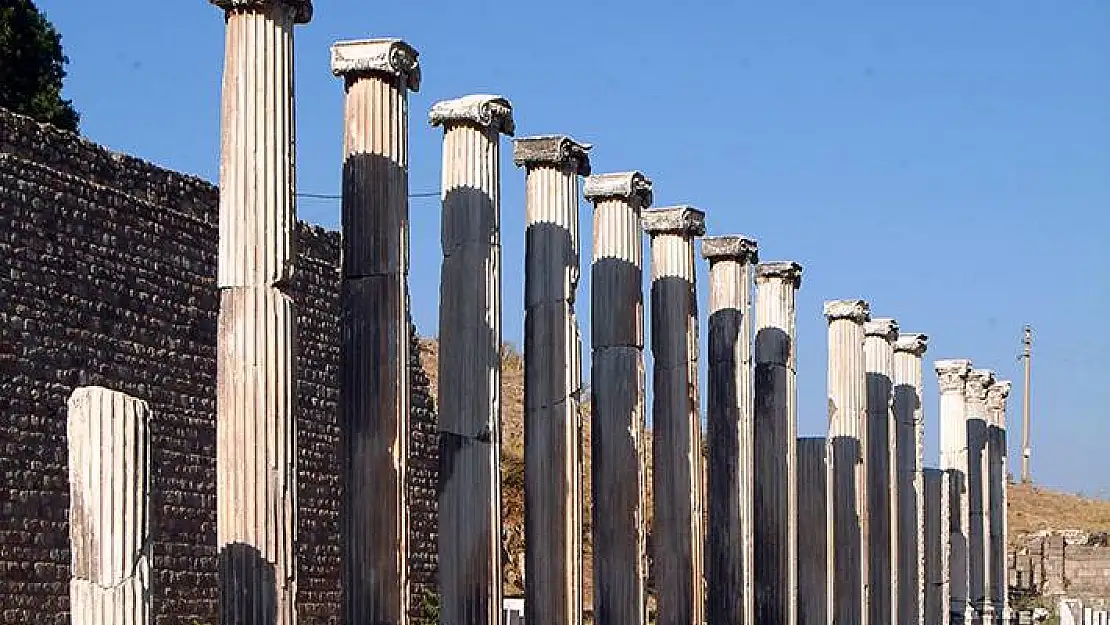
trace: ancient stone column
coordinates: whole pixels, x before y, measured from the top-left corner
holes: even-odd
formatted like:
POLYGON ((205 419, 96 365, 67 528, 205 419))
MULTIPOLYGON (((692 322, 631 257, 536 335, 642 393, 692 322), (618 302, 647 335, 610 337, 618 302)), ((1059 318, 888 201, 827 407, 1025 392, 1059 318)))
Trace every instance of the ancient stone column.
POLYGON ((866 445, 867 394, 864 349, 864 323, 870 319, 869 304, 861 300, 837 300, 825 302, 824 312, 829 324, 828 381, 829 428, 828 432, 829 494, 829 538, 832 561, 832 622, 859 625, 867 625, 868 567, 868 528, 865 514, 867 505, 865 449, 866 445))
POLYGON ((966 492, 968 456, 968 444, 965 395, 967 378, 970 371, 970 360, 939 360, 934 363, 940 390, 940 469, 949 470, 950 492, 949 587, 950 611, 953 625, 962 625, 968 612, 968 571, 967 532, 969 521, 966 492))
POLYGON ((651 290, 653 370, 653 559, 658 625, 686 625, 704 620, 703 578, 703 555, 704 525, 702 489, 703 471, 698 384, 698 322, 693 238, 705 234, 704 213, 694 207, 679 206, 645 211, 643 215, 644 228, 651 240, 651 290))
POLYGON ((592 336, 591 422, 592 426, 592 520, 594 592, 594 621, 600 625, 639 624, 645 623, 645 485, 642 461, 644 427, 644 380, 643 237, 640 212, 652 203, 652 182, 639 172, 592 175, 585 180, 584 196, 594 204, 591 316, 592 336))
POLYGON ((869 623, 896 623, 894 604, 899 588, 899 580, 896 575, 895 526, 893 522, 894 467, 893 446, 896 427, 893 406, 894 343, 898 337, 898 324, 894 319, 882 318, 864 323, 867 406, 867 420, 864 434, 867 475, 866 491, 868 495, 866 514, 869 531, 869 577, 868 587, 869 623))
POLYGON ((825 438, 800 438, 796 440, 797 462, 796 484, 797 502, 796 545, 796 569, 797 591, 796 624, 801 625, 827 625, 831 614, 833 597, 831 567, 832 561, 829 543, 828 522, 829 517, 828 492, 827 442, 825 438))
MULTIPOLYGON (((770 262, 756 265, 754 412, 752 463, 754 470, 752 531, 754 558, 753 572, 754 618, 743 621, 773 625, 791 625, 796 622, 799 600, 797 578, 797 483, 797 414, 795 325, 796 309, 796 292, 801 283, 802 266, 793 262, 770 262)), ((824 439, 820 439, 822 444, 820 463, 824 468, 824 439)), ((819 527, 824 531, 824 517, 812 527, 819 527)))
POLYGON ((295 555, 297 472, 295 396, 295 311, 288 289, 293 273, 295 212, 293 41, 294 26, 311 20, 312 0, 210 0, 226 11, 226 37, 222 100, 218 276, 220 303, 217 338, 216 445, 217 469, 217 539, 221 592, 221 622, 245 625, 289 625, 296 621, 297 568, 295 555))
POLYGON ((988 517, 985 510, 986 448, 988 432, 987 390, 994 381, 993 371, 983 369, 974 369, 968 374, 966 390, 966 421, 968 454, 966 483, 967 487, 968 526, 968 593, 969 605, 974 609, 972 620, 974 624, 993 625, 993 607, 986 593, 989 586, 986 543, 989 536, 988 517))
POLYGON ((438 427, 441 466, 450 469, 441 473, 438 500, 438 569, 441 622, 462 625, 495 625, 501 621, 502 589, 500 479, 502 288, 500 229, 501 133, 512 136, 515 126, 509 101, 494 95, 473 95, 434 104, 430 116, 431 125, 444 127, 442 178, 442 239, 443 255, 439 312, 438 427))
POLYGON ((70 509, 69 516, 72 575, 70 586, 70 612, 72 625, 145 625, 151 623, 152 544, 150 522, 150 498, 151 494, 149 409, 146 403, 121 393, 95 386, 77 388, 69 398, 67 428, 69 455, 70 509))
POLYGON ((555 623, 573 625, 581 621, 581 495, 580 445, 581 342, 574 309, 579 270, 578 175, 589 175, 588 147, 564 136, 542 136, 514 140, 514 163, 526 168, 525 353, 525 531, 526 535, 525 620, 529 623, 555 623))
POLYGON ((398 39, 338 42, 331 48, 331 70, 345 82, 341 295, 339 405, 342 492, 340 530, 345 621, 351 625, 407 623, 408 593, 406 483, 410 411, 408 289, 408 91, 419 89, 420 70, 415 49, 398 39))
POLYGON ((950 497, 953 489, 950 479, 953 472, 949 470, 926 468, 922 471, 923 496, 922 500, 923 516, 922 568, 924 584, 922 608, 922 622, 926 625, 951 625, 951 586, 950 581, 951 527, 951 516, 953 512, 950 497))
POLYGON ((894 543, 896 572, 898 583, 895 610, 895 623, 922 625, 922 608, 925 589, 924 584, 922 551, 924 519, 923 496, 923 460, 924 430, 922 358, 927 348, 927 336, 923 334, 908 334, 902 333, 894 345, 893 406, 895 417, 893 453, 894 465, 893 497, 894 503, 894 543))
POLYGON ((741 236, 718 236, 703 238, 702 253, 709 263, 709 300, 707 433, 708 441, 707 498, 708 514, 705 562, 706 586, 706 620, 711 623, 751 623, 754 612, 753 585, 753 425, 754 409, 751 358, 751 303, 752 263, 758 260, 757 241, 741 236))
POLYGON ((986 505, 988 513, 989 533, 987 545, 988 577, 989 582, 988 597, 994 608, 995 622, 1009 625, 1011 617, 1008 599, 1007 554, 1007 493, 1008 483, 1006 417, 1006 404, 1011 388, 1011 381, 997 381, 988 388, 987 406, 988 418, 988 487, 986 505))

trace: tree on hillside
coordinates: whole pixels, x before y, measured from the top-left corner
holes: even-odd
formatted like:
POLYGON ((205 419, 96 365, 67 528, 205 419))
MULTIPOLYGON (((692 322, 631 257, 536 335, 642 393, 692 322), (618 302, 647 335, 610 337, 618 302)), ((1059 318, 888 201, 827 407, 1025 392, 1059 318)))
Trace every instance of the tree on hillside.
POLYGON ((79 117, 70 101, 62 99, 61 92, 67 58, 63 53, 60 35, 31 0, 0 0, 0 106, 67 130, 76 131, 79 117))

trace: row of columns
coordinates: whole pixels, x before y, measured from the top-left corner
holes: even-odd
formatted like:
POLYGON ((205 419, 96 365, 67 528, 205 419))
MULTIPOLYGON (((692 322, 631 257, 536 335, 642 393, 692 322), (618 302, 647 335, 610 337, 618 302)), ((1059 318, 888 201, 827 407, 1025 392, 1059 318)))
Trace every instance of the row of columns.
POLYGON ((941 465, 949 474, 949 504, 951 517, 948 521, 949 597, 949 622, 987 625, 1010 622, 1012 617, 1008 602, 1005 565, 1007 488, 1005 408, 1011 385, 1009 381, 996 381, 993 371, 973 368, 969 360, 937 360, 935 367, 941 391, 941 465))
MULTIPOLYGON (((802 268, 793 263, 758 264, 757 244, 747 237, 712 237, 702 243, 711 273, 707 468, 702 466, 694 240, 705 233, 704 213, 688 205, 651 210, 651 182, 637 171, 588 177, 585 196, 594 204, 593 337, 595 612, 600 622, 643 622, 645 617, 644 398, 641 231, 650 236, 653 373, 654 563, 658 622, 916 622, 939 600, 951 616, 1006 614, 1004 586, 995 557, 1004 538, 1004 430, 990 378, 949 369, 967 388, 942 395, 942 475, 921 470, 921 362, 925 337, 902 337, 892 319, 869 322, 869 306, 861 300, 829 301, 829 436, 822 442, 796 439, 794 299, 802 268), (932 590, 933 562, 947 570, 940 600, 932 590), (748 283, 757 283, 754 325, 748 283)), ((311 19, 311 0, 211 0, 227 12, 220 209, 217 486, 223 622, 291 624, 295 620, 296 422, 293 407, 295 316, 289 294, 294 254, 292 67, 293 26, 311 19)), ((419 54, 402 40, 340 42, 332 48, 332 70, 345 84, 340 399, 344 615, 348 623, 404 623, 408 604, 406 467, 408 436, 408 93, 420 88, 419 54)), ((454 623, 498 622, 501 614, 499 483, 501 300, 499 135, 514 133, 511 105, 498 96, 479 95, 438 103, 429 121, 444 128, 440 405, 441 465, 439 552, 442 620, 454 623)), ((578 177, 590 175, 589 147, 563 135, 516 139, 512 158, 526 173, 525 356, 526 620, 574 623, 581 611, 581 344, 575 312, 579 261, 578 177)))

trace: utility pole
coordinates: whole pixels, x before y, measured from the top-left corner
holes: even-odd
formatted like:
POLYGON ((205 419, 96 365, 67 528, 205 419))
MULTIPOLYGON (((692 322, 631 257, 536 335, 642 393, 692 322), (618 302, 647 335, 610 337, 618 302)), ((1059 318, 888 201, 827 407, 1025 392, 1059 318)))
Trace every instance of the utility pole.
POLYGON ((1024 329, 1024 349, 1023 353, 1024 365, 1023 412, 1022 468, 1022 483, 1031 483, 1030 460, 1031 453, 1030 438, 1030 395, 1032 328, 1027 324, 1024 329))

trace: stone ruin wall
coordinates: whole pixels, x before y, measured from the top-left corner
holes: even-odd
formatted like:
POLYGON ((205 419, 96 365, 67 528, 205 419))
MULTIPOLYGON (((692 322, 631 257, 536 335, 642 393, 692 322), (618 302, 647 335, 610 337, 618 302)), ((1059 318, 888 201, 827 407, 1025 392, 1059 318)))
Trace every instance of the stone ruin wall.
MULTIPOLYGON (((208 183, 112 151, 0 109, 0 403, 0 624, 68 624, 69 553, 66 400, 76 386, 102 385, 148 401, 153 412, 154 612, 158 625, 216 623, 218 597, 215 522, 215 367, 218 296, 216 285, 218 190, 208 183)), ((294 286, 300 343, 298 361, 299 491, 298 559, 300 623, 339 623, 337 401, 339 257, 339 234, 302 224, 297 232, 300 249, 294 286)), ((434 407, 414 348, 411 470, 413 606, 420 606, 435 589, 437 443, 434 407)))
POLYGON ((1065 597, 1079 599, 1091 605, 1110 607, 1110 535, 1091 535, 1084 532, 1053 532, 1032 536, 1026 540, 1024 546, 1009 556, 1009 584, 1019 590, 1051 597, 1065 597))

